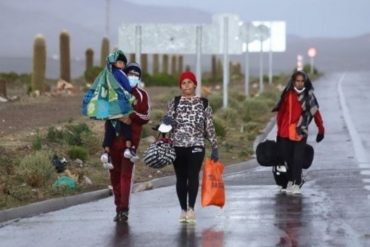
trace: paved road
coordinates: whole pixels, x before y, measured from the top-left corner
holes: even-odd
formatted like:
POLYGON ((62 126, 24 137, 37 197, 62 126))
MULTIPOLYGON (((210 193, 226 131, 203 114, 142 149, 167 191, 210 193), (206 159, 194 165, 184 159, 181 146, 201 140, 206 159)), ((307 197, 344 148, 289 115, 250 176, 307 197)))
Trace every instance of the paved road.
POLYGON ((307 173, 308 182, 303 186, 303 196, 288 196, 279 192, 272 179, 272 175, 269 169, 257 166, 241 171, 231 173, 225 176, 227 191, 227 205, 222 209, 214 207, 203 208, 198 204, 196 208, 197 221, 195 225, 178 224, 179 209, 174 186, 133 194, 129 224, 116 225, 111 221, 114 216, 112 198, 72 207, 43 215, 8 223, 0 228, 0 246, 161 246, 311 246, 370 246, 370 186, 369 143, 370 133, 367 127, 370 126, 370 97, 366 92, 370 92, 369 73, 345 73, 327 75, 314 84, 326 125, 326 137, 322 143, 317 144, 313 141, 317 132, 316 127, 312 124, 309 142, 314 146, 316 153, 314 163, 307 173))

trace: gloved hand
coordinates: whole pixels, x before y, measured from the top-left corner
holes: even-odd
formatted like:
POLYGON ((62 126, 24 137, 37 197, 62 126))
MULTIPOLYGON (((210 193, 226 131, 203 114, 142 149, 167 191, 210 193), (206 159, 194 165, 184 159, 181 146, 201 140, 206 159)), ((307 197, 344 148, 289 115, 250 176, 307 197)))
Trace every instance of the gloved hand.
POLYGON ((103 164, 102 164, 105 169, 109 169, 110 170, 114 168, 111 162, 111 159, 108 153, 103 153, 100 158, 100 159, 103 164))
POLYGON ((211 160, 214 160, 212 161, 217 162, 219 160, 218 149, 216 148, 212 148, 211 156, 211 160))
POLYGON ((168 125, 174 126, 175 125, 175 121, 172 117, 168 116, 164 116, 161 121, 163 124, 168 125))
POLYGON ((316 142, 318 143, 322 141, 324 138, 324 133, 318 133, 316 138, 316 142))

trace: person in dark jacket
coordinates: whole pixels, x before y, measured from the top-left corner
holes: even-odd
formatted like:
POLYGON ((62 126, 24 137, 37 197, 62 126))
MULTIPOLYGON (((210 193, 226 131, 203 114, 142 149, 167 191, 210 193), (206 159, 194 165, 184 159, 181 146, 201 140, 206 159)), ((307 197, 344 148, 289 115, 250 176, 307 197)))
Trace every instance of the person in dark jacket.
POLYGON ((277 139, 279 150, 284 160, 288 166, 288 176, 289 180, 286 186, 282 186, 284 191, 288 193, 297 194, 301 193, 300 188, 302 181, 302 160, 304 156, 304 152, 308 134, 308 127, 313 118, 318 128, 318 133, 316 139, 317 143, 323 140, 325 131, 321 114, 319 110, 319 105, 314 93, 314 88, 307 74, 302 71, 297 71, 292 74, 291 78, 283 92, 278 103, 274 108, 273 111, 277 111, 277 139))
MULTIPOLYGON (((125 158, 123 152, 126 146, 126 137, 121 132, 117 137, 115 127, 111 124, 110 120, 105 123, 105 135, 103 143, 104 150, 110 155, 113 169, 109 170, 111 183, 113 188, 114 202, 116 206, 116 215, 113 220, 117 222, 127 221, 129 213, 129 201, 131 189, 133 168, 134 164, 133 160, 125 158)), ((133 105, 134 112, 129 115, 131 126, 131 141, 133 146, 138 148, 143 125, 148 123, 150 114, 150 101, 149 96, 145 90, 139 87, 141 75, 141 67, 136 63, 129 63, 125 68, 125 69, 131 89, 132 87, 131 93, 136 99, 133 105)), ((117 124, 122 124, 119 120, 117 124)))

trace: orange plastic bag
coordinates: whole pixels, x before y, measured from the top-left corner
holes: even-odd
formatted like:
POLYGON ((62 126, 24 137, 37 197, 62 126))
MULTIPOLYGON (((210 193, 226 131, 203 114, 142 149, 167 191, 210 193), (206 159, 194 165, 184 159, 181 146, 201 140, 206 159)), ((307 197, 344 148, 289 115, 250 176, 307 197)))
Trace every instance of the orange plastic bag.
POLYGON ((211 205, 223 207, 225 203, 225 192, 223 176, 223 172, 224 168, 223 164, 219 161, 215 162, 210 159, 206 159, 203 171, 202 186, 201 201, 202 207, 205 207, 211 205))

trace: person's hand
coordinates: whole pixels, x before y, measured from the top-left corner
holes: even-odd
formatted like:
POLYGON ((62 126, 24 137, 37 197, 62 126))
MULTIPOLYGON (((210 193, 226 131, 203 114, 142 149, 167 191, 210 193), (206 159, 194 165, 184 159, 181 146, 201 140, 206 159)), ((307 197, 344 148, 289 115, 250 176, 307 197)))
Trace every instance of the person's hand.
POLYGON ((164 116, 161 121, 162 121, 163 124, 168 125, 174 126, 175 122, 175 121, 172 117, 168 116, 164 116))
POLYGON ((212 148, 211 156, 211 160, 215 162, 217 162, 219 160, 218 149, 216 148, 212 148))
POLYGON ((318 143, 322 141, 324 138, 324 133, 318 133, 316 138, 316 142, 318 143))

